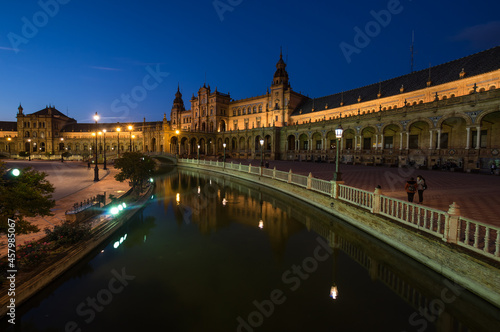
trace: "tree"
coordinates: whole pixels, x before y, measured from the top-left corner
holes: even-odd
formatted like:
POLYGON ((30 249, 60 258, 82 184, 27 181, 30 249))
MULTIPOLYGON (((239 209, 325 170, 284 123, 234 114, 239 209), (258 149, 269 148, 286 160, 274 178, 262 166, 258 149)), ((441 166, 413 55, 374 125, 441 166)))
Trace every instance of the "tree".
POLYGON ((0 232, 6 232, 8 228, 8 219, 12 219, 16 221, 16 234, 25 234, 40 231, 37 226, 24 219, 26 217, 48 216, 53 215, 50 210, 55 206, 55 202, 52 198, 54 188, 52 184, 45 179, 48 174, 31 169, 31 167, 22 169, 19 176, 15 177, 8 173, 5 164, 0 162, 0 228, 0 232))
POLYGON ((154 172, 156 165, 153 159, 148 156, 138 152, 125 152, 121 158, 115 160, 115 168, 120 169, 120 173, 116 174, 115 177, 116 180, 122 182, 126 180, 130 180, 134 189, 142 189, 143 183, 151 178, 154 172))

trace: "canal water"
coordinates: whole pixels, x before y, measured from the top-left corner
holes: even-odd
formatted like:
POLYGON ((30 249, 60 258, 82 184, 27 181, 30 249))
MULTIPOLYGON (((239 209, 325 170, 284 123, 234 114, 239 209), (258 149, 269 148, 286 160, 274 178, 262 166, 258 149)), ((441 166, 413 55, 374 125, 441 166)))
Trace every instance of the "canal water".
POLYGON ((8 331, 172 331, 176 332, 233 331, 245 332, 258 331, 280 332, 309 331, 495 331, 499 324, 499 310, 453 283, 344 222, 295 199, 267 188, 212 174, 174 168, 156 180, 156 188, 147 205, 95 252, 18 309, 16 329, 2 325, 8 331))

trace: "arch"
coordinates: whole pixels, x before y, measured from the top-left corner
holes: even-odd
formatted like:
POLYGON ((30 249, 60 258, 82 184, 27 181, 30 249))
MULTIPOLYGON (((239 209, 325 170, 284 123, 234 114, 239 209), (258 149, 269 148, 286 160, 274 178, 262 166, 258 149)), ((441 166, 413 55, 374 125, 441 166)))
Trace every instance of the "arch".
POLYGON ((189 153, 192 154, 196 154, 197 152, 197 144, 198 146, 196 138, 195 139, 194 137, 190 139, 190 144, 189 142, 190 148, 189 153))
POLYGON ((434 128, 434 124, 433 123, 430 119, 426 118, 418 118, 410 121, 407 125, 407 130, 414 124, 418 122, 425 122, 427 126, 431 127, 429 128, 434 128))
POLYGON ((269 135, 265 135, 264 140, 264 150, 267 151, 271 151, 272 149, 272 137, 269 135))
POLYGON ((421 119, 422 120, 417 120, 408 125, 407 130, 408 139, 409 145, 406 147, 409 149, 421 149, 425 148, 429 146, 429 139, 430 139, 428 134, 431 127, 430 123, 421 119))
POLYGON ((201 127, 201 131, 204 132, 206 131, 206 127, 205 122, 202 122, 201 127))
POLYGON ((246 145, 245 142, 245 137, 240 137, 239 142, 239 149, 241 150, 245 150, 246 145))
POLYGON ((288 150, 292 150, 291 151, 295 150, 296 146, 296 142, 295 135, 292 134, 287 137, 287 145, 288 150))
POLYGON ((480 122, 481 126, 481 131, 485 130, 486 132, 483 134, 481 134, 481 138, 480 147, 485 147, 493 149, 500 149, 500 135, 497 134, 500 132, 500 111, 494 111, 489 113, 482 117, 482 121, 480 122))
POLYGON ((497 88, 495 87, 497 86, 493 85, 489 87, 489 90, 494 90, 497 88))
POLYGON ((156 139, 154 136, 151 140, 151 146, 150 151, 152 152, 156 152, 156 139))
POLYGON ((441 138, 440 142, 441 144, 439 148, 447 149, 463 147, 467 145, 466 144, 467 136, 465 135, 467 123, 464 118, 457 116, 451 116, 446 119, 442 121, 439 127, 441 130, 441 138))
POLYGON ((211 121, 210 120, 209 125, 208 131, 210 132, 214 132, 214 123, 215 122, 211 121))
POLYGON ((30 132, 28 131, 26 131, 24 137, 25 137, 29 138, 30 136, 30 132))
POLYGON ((221 120, 219 126, 219 131, 221 132, 225 132, 226 130, 226 124, 225 120, 221 120))
POLYGON ((402 128, 400 124, 388 124, 381 129, 382 133, 382 148, 391 150, 399 146, 400 146, 401 140, 400 134, 402 130, 402 128))
POLYGON ((182 155, 189 154, 190 152, 188 141, 188 137, 184 136, 185 137, 181 137, 180 142, 180 155, 182 155))
POLYGON ((337 142, 336 143, 337 139, 335 133, 332 129, 331 131, 327 132, 326 134, 326 138, 327 146, 324 148, 332 150, 336 148, 337 142))
POLYGON ((322 136, 323 135, 319 132, 314 132, 311 138, 312 140, 312 149, 315 150, 324 150, 322 136))
POLYGON ((237 140, 234 136, 231 140, 231 151, 236 151, 238 148, 237 144, 237 140))
POLYGON ((40 145, 40 152, 46 152, 46 147, 44 142, 41 142, 40 145))
POLYGON ((465 114, 461 113, 455 113, 457 114, 444 116, 437 122, 436 127, 437 128, 443 127, 442 126, 443 122, 451 118, 458 117, 459 117, 465 121, 466 123, 466 125, 472 125, 472 121, 470 117, 465 114))
POLYGON ((308 150, 309 148, 309 138, 307 134, 303 133, 299 135, 299 150, 308 150))
POLYGON ((199 153, 202 154, 206 154, 206 142, 204 138, 201 138, 198 145, 200 146, 199 153))

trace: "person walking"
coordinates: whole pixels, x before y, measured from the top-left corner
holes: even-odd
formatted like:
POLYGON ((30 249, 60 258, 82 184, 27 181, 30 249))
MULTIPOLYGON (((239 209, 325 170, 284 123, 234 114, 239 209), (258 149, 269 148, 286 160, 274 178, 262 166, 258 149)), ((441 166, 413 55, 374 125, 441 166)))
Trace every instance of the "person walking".
POLYGON ((418 202, 419 204, 423 203, 423 193, 427 188, 425 181, 425 180, 420 174, 419 176, 418 174, 416 184, 417 182, 417 189, 419 201, 418 202))
POLYGON ((410 180, 408 180, 405 186, 405 189, 407 193, 408 197, 408 202, 413 202, 413 199, 415 194, 417 190, 417 184, 413 177, 411 177, 410 180))

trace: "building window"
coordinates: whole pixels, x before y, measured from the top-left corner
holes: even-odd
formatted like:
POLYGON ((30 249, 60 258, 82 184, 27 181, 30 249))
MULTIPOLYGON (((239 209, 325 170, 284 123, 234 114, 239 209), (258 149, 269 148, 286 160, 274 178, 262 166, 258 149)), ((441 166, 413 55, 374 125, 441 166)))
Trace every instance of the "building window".
POLYGON ((418 149, 418 135, 409 135, 409 149, 418 149))
MULTIPOLYGON (((486 148, 487 146, 487 130, 481 130, 480 133, 481 137, 480 138, 480 148, 486 148)), ((471 140, 471 144, 472 148, 476 148, 477 146, 477 131, 472 131, 471 140)))
POLYGON ((236 110, 233 109, 233 116, 236 116, 236 110))
POLYGON ((238 115, 241 115, 241 109, 238 109, 238 115))
POLYGON ((308 143, 310 142, 306 141, 303 141, 303 150, 308 150, 308 143))
POLYGON ((262 105, 260 105, 259 108, 259 113, 262 113, 262 105))
POLYGON ((366 137, 364 138, 363 139, 363 149, 366 150, 370 150, 371 148, 371 137, 366 137))
POLYGON ((253 108, 253 113, 256 113, 257 111, 257 109, 255 105, 253 108))
POLYGON ((347 139, 345 139, 345 148, 348 149, 352 149, 353 147, 353 139, 351 138, 347 139))
POLYGON ((392 136, 385 136, 384 139, 384 149, 393 149, 393 141, 394 137, 392 136))
POLYGON ((316 150, 320 150, 322 149, 321 144, 322 146, 321 142, 322 144, 321 140, 316 140, 316 150))
POLYGON ((440 137, 440 148, 443 149, 447 149, 448 147, 448 133, 442 133, 440 137))
POLYGON ((336 148, 336 140, 330 140, 330 150, 332 150, 336 148))

